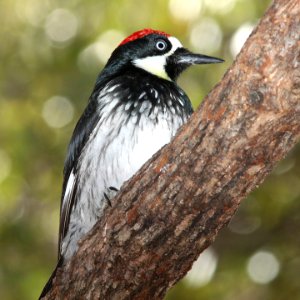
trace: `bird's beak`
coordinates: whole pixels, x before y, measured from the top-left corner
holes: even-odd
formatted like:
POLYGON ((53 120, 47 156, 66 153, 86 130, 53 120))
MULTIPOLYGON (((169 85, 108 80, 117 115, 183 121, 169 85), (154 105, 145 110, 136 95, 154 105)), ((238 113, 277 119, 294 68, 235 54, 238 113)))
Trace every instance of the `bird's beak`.
POLYGON ((198 54, 193 53, 188 50, 184 48, 178 48, 173 54, 176 59, 178 64, 186 65, 187 66, 195 64, 205 64, 220 63, 225 62, 223 61, 225 60, 214 57, 198 54))
POLYGON ((186 69, 190 66, 192 65, 199 64, 206 64, 219 63, 224 62, 224 60, 217 58, 204 55, 200 54, 195 54, 184 48, 178 48, 173 54, 168 57, 166 63, 167 61, 165 68, 168 75, 172 80, 176 81, 177 77, 186 69))

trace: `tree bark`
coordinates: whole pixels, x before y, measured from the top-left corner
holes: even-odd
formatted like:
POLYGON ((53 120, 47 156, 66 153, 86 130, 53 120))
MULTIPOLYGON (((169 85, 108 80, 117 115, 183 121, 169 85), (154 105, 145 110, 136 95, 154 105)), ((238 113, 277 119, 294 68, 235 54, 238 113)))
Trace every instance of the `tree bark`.
POLYGON ((78 252, 68 263, 58 270, 51 289, 44 299, 162 299, 168 289, 184 276, 202 251, 212 243, 220 229, 230 221, 241 201, 266 178, 276 163, 284 157, 300 138, 300 0, 275 0, 247 41, 232 67, 228 70, 223 79, 205 99, 200 107, 180 130, 172 142, 160 151, 128 182, 123 187, 103 216, 90 233, 82 242, 78 252))

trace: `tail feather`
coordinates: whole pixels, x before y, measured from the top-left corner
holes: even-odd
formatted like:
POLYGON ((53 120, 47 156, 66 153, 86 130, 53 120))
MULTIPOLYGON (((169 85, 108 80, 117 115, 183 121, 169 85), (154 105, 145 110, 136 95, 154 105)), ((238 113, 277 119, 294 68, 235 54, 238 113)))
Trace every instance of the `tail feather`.
POLYGON ((49 279, 43 289, 40 296, 39 295, 39 300, 40 300, 44 297, 46 296, 46 295, 52 287, 52 282, 54 278, 56 275, 58 268, 62 266, 63 262, 63 258, 61 256, 56 266, 49 279))

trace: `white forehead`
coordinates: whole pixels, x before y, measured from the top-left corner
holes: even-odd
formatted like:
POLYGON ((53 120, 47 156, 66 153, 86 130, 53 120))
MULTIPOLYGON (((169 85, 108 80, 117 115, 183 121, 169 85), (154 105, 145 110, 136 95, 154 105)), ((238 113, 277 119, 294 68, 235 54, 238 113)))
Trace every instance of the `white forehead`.
POLYGON ((170 55, 174 53, 178 48, 182 48, 183 47, 180 41, 175 37, 170 37, 168 38, 172 45, 172 46, 171 50, 166 54, 169 55, 170 55))

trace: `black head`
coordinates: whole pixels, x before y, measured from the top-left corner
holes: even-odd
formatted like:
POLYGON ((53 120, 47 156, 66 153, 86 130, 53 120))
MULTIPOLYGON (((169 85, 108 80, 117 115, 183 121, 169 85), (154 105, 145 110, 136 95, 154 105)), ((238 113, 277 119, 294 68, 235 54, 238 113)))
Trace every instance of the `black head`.
POLYGON ((222 59, 211 57, 200 54, 195 54, 184 48, 178 39, 160 31, 149 29, 145 29, 134 33, 121 42, 119 46, 114 50, 103 71, 100 75, 101 78, 106 77, 115 76, 122 73, 132 67, 142 69, 154 75, 167 80, 175 81, 177 78, 185 69, 194 64, 206 64, 223 62, 222 59))

